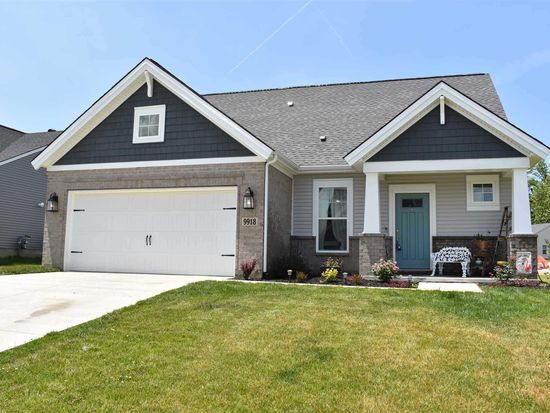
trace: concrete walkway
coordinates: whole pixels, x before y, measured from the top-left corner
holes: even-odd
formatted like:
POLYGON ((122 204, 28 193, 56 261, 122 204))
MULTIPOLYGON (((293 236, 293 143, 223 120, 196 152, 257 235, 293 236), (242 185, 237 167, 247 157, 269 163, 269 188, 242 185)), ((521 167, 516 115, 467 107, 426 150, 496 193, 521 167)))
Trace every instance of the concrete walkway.
POLYGON ((461 283, 447 282, 420 282, 418 285, 418 290, 433 291, 448 291, 467 292, 471 292, 482 293, 482 291, 478 285, 474 283, 467 283, 463 282, 461 283))
POLYGON ((222 277, 132 274, 61 272, 49 273, 0 276, 0 352, 43 336, 52 331, 59 331, 99 317, 114 310, 134 304, 139 301, 194 282, 205 280, 226 280, 222 277))

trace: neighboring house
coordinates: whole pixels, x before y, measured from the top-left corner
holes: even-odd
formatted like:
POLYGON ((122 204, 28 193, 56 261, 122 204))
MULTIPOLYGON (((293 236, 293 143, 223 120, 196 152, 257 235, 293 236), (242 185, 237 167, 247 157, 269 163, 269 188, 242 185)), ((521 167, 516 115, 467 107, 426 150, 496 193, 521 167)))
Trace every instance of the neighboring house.
POLYGON ((532 227, 533 233, 538 236, 537 249, 537 255, 543 256, 546 259, 550 259, 550 247, 547 245, 550 241, 550 223, 546 223, 542 224, 533 224, 532 227))
POLYGON ((0 256, 11 256, 20 254, 41 256, 42 250, 42 245, 44 222, 44 205, 46 198, 46 172, 42 170, 35 170, 31 164, 36 155, 57 137, 61 132, 25 133, 0 125, 0 192, 3 198, 0 204, 0 256), (19 238, 29 235, 26 251, 19 250, 18 245, 19 238))
POLYGON ((368 273, 373 262, 392 255, 403 269, 429 269, 431 252, 447 245, 470 245, 476 232, 493 238, 498 235, 504 206, 512 210, 512 234, 505 243, 504 253, 513 259, 517 251, 531 251, 536 258, 536 238, 531 229, 526 171, 550 153, 548 147, 509 122, 489 76, 481 74, 353 83, 200 95, 154 61, 146 58, 96 101, 32 162, 35 168, 47 168, 49 194, 58 196, 58 211, 46 213, 43 263, 70 270, 233 275, 243 260, 256 257, 261 271, 269 273, 287 265, 289 254, 300 254, 315 272, 326 256, 342 256, 347 271, 368 273))

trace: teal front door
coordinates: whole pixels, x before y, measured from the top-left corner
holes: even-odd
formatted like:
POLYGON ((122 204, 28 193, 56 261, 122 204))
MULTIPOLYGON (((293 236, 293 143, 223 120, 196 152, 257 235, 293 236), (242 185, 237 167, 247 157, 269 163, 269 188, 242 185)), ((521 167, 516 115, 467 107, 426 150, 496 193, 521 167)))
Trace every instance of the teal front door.
POLYGON ((395 201, 395 244, 396 260, 399 267, 403 269, 426 269, 430 268, 430 224, 429 193, 397 193, 395 201))

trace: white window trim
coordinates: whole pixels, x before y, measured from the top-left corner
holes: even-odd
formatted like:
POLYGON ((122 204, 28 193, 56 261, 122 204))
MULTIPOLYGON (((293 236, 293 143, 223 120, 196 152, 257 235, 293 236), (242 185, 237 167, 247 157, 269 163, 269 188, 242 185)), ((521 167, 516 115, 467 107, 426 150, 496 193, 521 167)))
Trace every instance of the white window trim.
POLYGON ((134 114, 133 137, 132 144, 153 143, 164 142, 165 117, 166 109, 166 105, 153 105, 155 106, 150 106, 134 107, 134 114), (139 137, 139 120, 140 116, 149 115, 156 115, 159 114, 159 134, 155 136, 139 137))
POLYGON ((493 175, 466 175, 466 187, 467 211, 496 211, 500 210, 500 186, 499 177, 498 173, 493 175), (486 201, 474 201, 473 196, 473 184, 492 184, 493 188, 493 201, 490 202, 486 201))
POLYGON ((353 233, 353 178, 347 178, 343 179, 314 179, 313 182, 313 235, 315 238, 315 245, 316 253, 325 254, 344 254, 349 253, 350 247, 350 238, 353 233), (319 189, 326 187, 347 187, 347 235, 346 250, 320 250, 318 241, 319 223, 319 189))

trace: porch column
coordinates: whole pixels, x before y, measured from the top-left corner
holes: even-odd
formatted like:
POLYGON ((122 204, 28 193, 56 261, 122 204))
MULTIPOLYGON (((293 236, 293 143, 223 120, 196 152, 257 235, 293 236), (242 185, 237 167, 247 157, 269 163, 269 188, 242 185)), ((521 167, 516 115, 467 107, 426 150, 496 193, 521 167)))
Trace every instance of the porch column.
POLYGON ((528 184, 527 169, 521 168, 523 169, 513 169, 512 188, 512 234, 532 234, 531 220, 530 215, 530 207, 528 189, 528 184))
POLYGON ((380 210, 379 187, 379 173, 373 172, 366 172, 365 187, 364 221, 364 227, 363 234, 380 234, 380 210))

